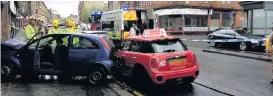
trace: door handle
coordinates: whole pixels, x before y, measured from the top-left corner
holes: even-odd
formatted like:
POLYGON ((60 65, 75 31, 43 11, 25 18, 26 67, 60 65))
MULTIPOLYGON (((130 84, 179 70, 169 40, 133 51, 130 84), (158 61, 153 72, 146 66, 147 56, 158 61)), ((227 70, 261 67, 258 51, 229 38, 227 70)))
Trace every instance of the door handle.
POLYGON ((136 57, 134 56, 131 58, 136 59, 136 57))

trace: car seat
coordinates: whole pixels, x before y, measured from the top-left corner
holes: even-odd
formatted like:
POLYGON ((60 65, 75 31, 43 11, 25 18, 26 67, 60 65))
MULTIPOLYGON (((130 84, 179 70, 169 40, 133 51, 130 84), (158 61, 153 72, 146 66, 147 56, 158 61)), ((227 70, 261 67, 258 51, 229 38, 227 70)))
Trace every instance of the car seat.
POLYGON ((66 45, 63 45, 63 41, 60 39, 58 40, 57 41, 57 46, 56 46, 54 54, 55 64, 57 68, 63 69, 66 67, 62 65, 65 65, 67 60, 68 60, 68 49, 66 45))

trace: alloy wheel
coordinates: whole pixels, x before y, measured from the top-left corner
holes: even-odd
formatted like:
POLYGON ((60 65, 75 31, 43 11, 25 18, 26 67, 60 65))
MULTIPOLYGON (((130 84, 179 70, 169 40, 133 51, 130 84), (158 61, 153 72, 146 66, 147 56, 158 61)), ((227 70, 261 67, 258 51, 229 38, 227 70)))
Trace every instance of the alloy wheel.
POLYGON ((6 76, 10 76, 12 72, 12 70, 11 66, 4 65, 3 67, 2 65, 1 71, 1 75, 6 76))
POLYGON ((243 42, 241 42, 239 46, 241 50, 246 50, 247 48, 247 43, 243 42))

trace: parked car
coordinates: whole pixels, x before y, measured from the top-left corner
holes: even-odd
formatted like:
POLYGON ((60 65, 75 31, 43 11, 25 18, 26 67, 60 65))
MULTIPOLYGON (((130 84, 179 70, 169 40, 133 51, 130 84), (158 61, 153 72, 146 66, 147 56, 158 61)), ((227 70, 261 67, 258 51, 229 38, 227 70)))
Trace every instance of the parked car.
MULTIPOLYGON (((199 73, 199 69, 197 61, 194 52, 188 49, 180 39, 170 36, 164 35, 166 36, 147 36, 135 36, 126 38, 121 44, 117 45, 112 51, 116 56, 113 60, 114 64, 115 64, 113 68, 114 76, 127 76, 131 77, 137 82, 141 85, 146 84, 151 81, 155 84, 159 84, 159 85, 174 81, 176 83, 183 82, 187 84, 191 83, 198 77, 199 73)), ((152 34, 157 34, 156 32, 152 34)))
POLYGON ((247 50, 253 48, 264 48, 265 46, 265 42, 263 37, 255 36, 252 35, 246 32, 244 33, 240 32, 242 33, 240 35, 237 31, 239 30, 229 29, 223 29, 214 32, 208 35, 208 40, 223 40, 218 42, 219 41, 209 42, 209 43, 211 47, 217 47, 221 45, 228 45, 237 47, 241 50, 247 50), (227 40, 235 40, 232 42, 227 42, 227 40))
MULTIPOLYGON (((3 66, 8 66, 11 72, 8 76, 9 79, 13 79, 16 74, 21 74, 24 80, 33 79, 33 77, 37 77, 39 75, 58 75, 60 80, 63 81, 69 80, 73 76, 87 76, 89 83, 94 84, 103 84, 107 78, 108 74, 109 76, 111 72, 112 61, 109 58, 110 44, 109 46, 105 39, 97 35, 87 34, 77 34, 69 33, 67 34, 52 34, 38 37, 42 37, 35 40, 33 36, 33 38, 20 48, 16 49, 15 53, 11 54, 6 54, 7 56, 0 58, 2 59, 1 66, 3 70, 3 66), (14 72, 21 69, 20 73, 14 72)), ((7 51, 2 49, 2 54, 3 56, 3 51, 7 51)), ((36 34, 36 38, 38 35, 42 34, 36 34)), ((3 72, 1 74, 3 77, 3 72)))

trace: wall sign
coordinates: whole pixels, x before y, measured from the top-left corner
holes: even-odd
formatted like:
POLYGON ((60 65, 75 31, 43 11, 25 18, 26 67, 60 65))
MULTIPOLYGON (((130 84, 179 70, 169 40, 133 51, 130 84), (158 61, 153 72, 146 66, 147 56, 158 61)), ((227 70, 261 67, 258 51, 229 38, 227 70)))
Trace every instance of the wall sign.
MULTIPOLYGON (((155 15, 156 14, 160 16, 165 15, 176 15, 185 14, 200 15, 208 15, 208 9, 196 9, 186 8, 184 9, 164 9, 155 11, 155 15)), ((209 13, 211 16, 212 12, 212 11, 210 11, 209 13)))

